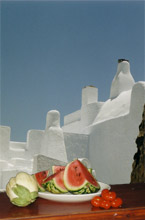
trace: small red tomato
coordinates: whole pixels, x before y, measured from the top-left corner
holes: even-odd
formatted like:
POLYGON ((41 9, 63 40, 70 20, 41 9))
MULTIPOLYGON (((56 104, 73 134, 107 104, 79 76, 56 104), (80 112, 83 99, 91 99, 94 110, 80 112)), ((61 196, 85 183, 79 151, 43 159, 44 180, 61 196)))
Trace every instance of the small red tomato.
POLYGON ((107 189, 103 189, 101 193, 101 196, 105 195, 104 194, 109 192, 109 190, 107 189))
POLYGON ((108 201, 113 201, 116 197, 116 193, 112 191, 109 191, 107 194, 107 192, 102 195, 102 198, 108 201))
POLYGON ((111 206, 114 208, 117 208, 122 205, 123 202, 121 198, 117 197, 116 199, 111 202, 111 206))
POLYGON ((100 207, 105 209, 109 209, 111 206, 111 205, 110 201, 102 200, 100 203, 100 207))
POLYGON ((95 196, 91 201, 91 204, 96 207, 100 207, 100 203, 102 200, 103 199, 99 196, 95 196))

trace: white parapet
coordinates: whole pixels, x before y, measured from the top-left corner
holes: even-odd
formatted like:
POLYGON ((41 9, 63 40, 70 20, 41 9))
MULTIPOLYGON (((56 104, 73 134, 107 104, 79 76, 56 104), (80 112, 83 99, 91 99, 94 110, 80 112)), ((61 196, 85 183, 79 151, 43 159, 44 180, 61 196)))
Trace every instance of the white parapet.
POLYGON ((130 110, 130 106, 131 94, 132 90, 128 90, 121 93, 118 97, 113 99, 109 99, 105 102, 97 116, 94 121, 93 124, 97 123, 101 123, 101 122, 109 120, 115 118, 120 117, 120 116, 128 114, 130 110))
POLYGON ((65 116, 64 117, 64 126, 74 122, 80 121, 81 119, 81 111, 79 110, 77 111, 76 111, 72 113, 65 116))
POLYGON ((10 161, 10 162, 14 167, 15 169, 19 169, 30 170, 31 172, 32 169, 33 159, 29 160, 21 158, 12 158, 10 161))
POLYGON ((81 111, 81 124, 82 130, 87 126, 91 125, 99 113, 104 103, 102 102, 94 102, 96 103, 92 103, 85 105, 87 106, 82 106, 81 111))
POLYGON ((0 126, 0 159, 4 159, 8 160, 9 156, 9 150, 10 134, 11 130, 10 127, 6 126, 0 126))

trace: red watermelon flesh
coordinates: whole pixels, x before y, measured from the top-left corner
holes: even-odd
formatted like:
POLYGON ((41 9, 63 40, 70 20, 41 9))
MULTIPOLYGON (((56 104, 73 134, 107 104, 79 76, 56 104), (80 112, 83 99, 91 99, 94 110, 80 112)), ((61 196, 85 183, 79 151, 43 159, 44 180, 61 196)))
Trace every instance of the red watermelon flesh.
POLYGON ((98 184, 96 180, 94 178, 90 173, 86 167, 78 160, 76 160, 72 162, 71 167, 70 165, 68 169, 69 179, 68 179, 72 185, 77 186, 82 185, 86 180, 90 182, 93 185, 97 186, 98 184))
POLYGON ((56 177, 56 175, 59 173, 55 173, 51 175, 46 178, 43 183, 44 184, 56 177))
POLYGON ((65 166, 61 166, 55 165, 56 166, 52 166, 52 168, 53 174, 58 172, 59 171, 66 169, 65 168, 65 166))
POLYGON ((74 160, 76 161, 73 161, 66 166, 64 173, 64 181, 66 188, 70 191, 79 191, 79 193, 78 194, 82 192, 84 193, 88 193, 92 192, 97 191, 101 188, 100 187, 97 181, 88 170, 79 160, 74 160))

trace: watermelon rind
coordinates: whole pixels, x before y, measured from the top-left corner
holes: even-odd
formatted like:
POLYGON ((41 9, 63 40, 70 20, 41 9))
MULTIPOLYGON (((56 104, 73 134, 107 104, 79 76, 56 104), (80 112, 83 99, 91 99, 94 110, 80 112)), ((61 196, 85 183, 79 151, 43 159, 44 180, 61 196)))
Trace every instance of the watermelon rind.
MULTIPOLYGON (((74 161, 70 162, 66 167, 64 173, 64 184, 65 186, 68 190, 70 192, 73 194, 87 194, 94 193, 100 190, 100 186, 97 181, 93 176, 88 170, 82 163, 82 166, 85 167, 83 168, 87 170, 86 172, 90 173, 87 175, 91 175, 94 180, 96 181, 97 185, 94 185, 88 181, 88 180, 84 178, 84 182, 78 186, 74 186, 74 185, 69 183, 68 176, 69 168, 72 164, 74 161)), ((81 163, 80 160, 79 163, 81 163)))
POLYGON ((32 174, 33 178, 35 179, 37 183, 39 193, 40 192, 45 192, 45 188, 43 187, 43 183, 45 180, 45 178, 46 180, 49 175, 49 170, 44 170, 46 171, 41 171, 34 174, 32 174), (44 178, 44 174, 45 172, 45 176, 44 178))
POLYGON ((57 194, 63 193, 56 187, 55 186, 53 178, 52 180, 51 180, 44 184, 45 190, 52 193, 57 194))
POLYGON ((99 191, 100 190, 100 186, 97 187, 93 185, 88 182, 87 182, 85 186, 84 186, 80 189, 79 189, 76 191, 71 191, 72 194, 86 194, 95 193, 99 191))
POLYGON ((44 184, 43 182, 43 187, 44 187, 46 191, 48 191, 52 193, 58 194, 62 193, 66 193, 69 191, 65 188, 62 188, 57 182, 56 180, 58 175, 62 172, 64 171, 62 170, 58 171, 57 173, 55 173, 49 177, 47 182, 47 179, 46 179, 44 184), (50 177, 52 176, 52 178, 50 177))

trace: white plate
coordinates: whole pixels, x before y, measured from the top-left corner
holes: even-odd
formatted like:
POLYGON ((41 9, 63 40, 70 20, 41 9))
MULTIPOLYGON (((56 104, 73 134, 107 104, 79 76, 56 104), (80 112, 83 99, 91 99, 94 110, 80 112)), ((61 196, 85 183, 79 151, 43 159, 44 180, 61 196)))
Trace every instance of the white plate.
POLYGON ((100 190, 96 193, 86 194, 77 195, 71 194, 55 194, 47 192, 39 192, 38 195, 39 197, 49 200, 60 202, 81 202, 90 201, 94 196, 99 195, 97 196, 101 195, 102 190, 105 189, 109 189, 109 190, 111 189, 110 185, 100 182, 98 182, 100 186, 100 190))

